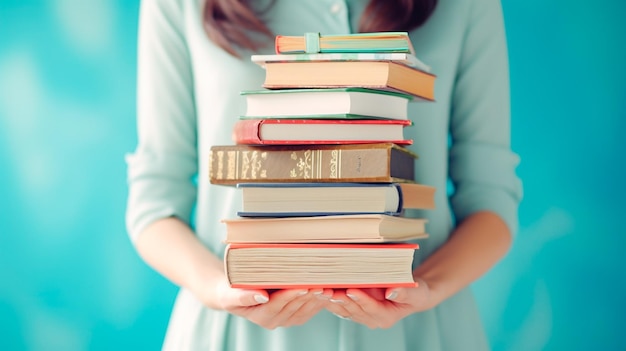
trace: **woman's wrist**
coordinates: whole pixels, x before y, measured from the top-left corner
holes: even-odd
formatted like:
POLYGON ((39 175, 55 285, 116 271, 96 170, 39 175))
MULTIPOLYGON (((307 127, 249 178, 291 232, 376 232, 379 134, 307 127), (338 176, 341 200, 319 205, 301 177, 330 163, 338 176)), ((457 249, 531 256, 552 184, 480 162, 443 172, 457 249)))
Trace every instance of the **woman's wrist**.
POLYGON ((484 211, 475 213, 467 218, 451 233, 450 238, 415 269, 413 273, 414 278, 418 283, 422 281, 429 291, 429 304, 436 306, 466 287, 492 267, 506 252, 510 246, 511 238, 508 228, 502 219, 493 213, 484 211))
POLYGON ((431 309, 439 305, 445 298, 444 294, 442 294, 440 290, 438 290, 433 282, 428 280, 422 276, 417 274, 417 269, 413 275, 416 283, 418 284, 417 289, 422 289, 424 293, 420 295, 426 299, 420 304, 419 312, 426 310, 431 309))
POLYGON ((191 229, 185 223, 174 217, 159 220, 148 227, 140 237, 137 243, 137 249, 145 261, 156 270, 174 283, 191 291, 198 299, 211 308, 219 308, 217 288, 218 283, 227 284, 223 269, 223 262, 201 243, 191 229))
POLYGON ((199 265, 190 280, 189 288, 191 291, 206 307, 217 310, 222 310, 223 307, 220 301, 221 291, 228 286, 224 271, 207 262, 199 265))

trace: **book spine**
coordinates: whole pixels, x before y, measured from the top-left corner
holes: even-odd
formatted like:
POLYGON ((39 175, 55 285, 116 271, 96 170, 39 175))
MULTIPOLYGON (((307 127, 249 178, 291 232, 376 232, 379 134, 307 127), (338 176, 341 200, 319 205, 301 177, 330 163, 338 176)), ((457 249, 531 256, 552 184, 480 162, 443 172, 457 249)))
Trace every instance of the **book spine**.
POLYGON ((396 208, 396 212, 399 213, 400 213, 403 211, 404 205, 403 193, 402 188, 401 188, 399 183, 394 183, 390 185, 393 186, 396 191, 397 192, 399 201, 398 202, 398 207, 396 208))
POLYGON ((230 259, 229 255, 231 247, 231 244, 227 244, 224 250, 223 263, 224 270, 227 280, 229 284, 232 284, 230 277, 230 271, 229 267, 230 259))
POLYGON ((282 35, 278 35, 275 37, 274 46, 274 50, 276 54, 281 54, 280 44, 283 39, 284 36, 282 35))
POLYGON ((215 146, 210 149, 209 162, 209 177, 212 184, 232 185, 245 182, 391 182, 404 179, 409 181, 413 181, 413 157, 395 151, 393 154, 398 156, 392 159, 392 152, 389 148, 351 148, 345 149, 341 146, 321 148, 275 149, 240 146, 215 146), (396 175, 391 172, 391 168, 398 170, 396 175), (391 163, 404 163, 395 167, 391 163))
POLYGON ((262 144, 263 142, 260 137, 259 133, 261 125, 264 121, 255 119, 253 120, 241 120, 236 123, 233 129, 232 136, 234 142, 238 144, 262 144))

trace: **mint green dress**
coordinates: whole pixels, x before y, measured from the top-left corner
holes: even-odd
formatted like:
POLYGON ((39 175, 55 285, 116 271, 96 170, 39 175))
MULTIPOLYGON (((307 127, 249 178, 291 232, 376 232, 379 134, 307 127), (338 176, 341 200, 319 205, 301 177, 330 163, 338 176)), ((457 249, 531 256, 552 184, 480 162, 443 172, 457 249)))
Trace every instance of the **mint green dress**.
MULTIPOLYGON (((207 162, 210 145, 231 144, 231 129, 245 106, 239 91, 260 89, 264 78, 264 71, 249 60, 250 52, 243 52, 243 59, 235 59, 209 41, 203 29, 200 0, 146 0, 141 3, 138 68, 138 125, 139 141, 135 152, 127 157, 129 186, 127 225, 133 241, 149 223, 164 217, 176 216, 188 222, 208 249, 221 257, 225 227, 219 219, 234 216, 240 204, 232 188, 209 184, 207 162)), ((435 12, 425 25, 410 34, 418 57, 431 66, 436 76, 436 102, 410 103, 409 112, 414 125, 405 129, 407 137, 415 139, 411 149, 420 155, 416 167, 417 181, 438 187, 436 199, 437 209, 415 214, 428 217, 430 238, 422 242, 414 262, 418 264, 445 242, 456 222, 477 211, 490 210, 500 215, 515 233, 517 225, 517 209, 522 187, 514 172, 519 158, 510 149, 510 126, 508 64, 501 6, 498 0, 440 0, 435 12)), ((471 289, 464 289, 432 310, 407 317, 390 329, 373 330, 323 311, 303 326, 266 330, 242 318, 206 308, 187 290, 182 288, 173 309, 164 344, 165 350, 311 350, 379 351, 384 350, 468 351, 489 349, 471 289)), ((366 0, 278 0, 263 17, 275 34, 300 35, 306 32, 336 34, 353 32, 366 0)), ((273 53, 271 44, 263 53, 273 53)))

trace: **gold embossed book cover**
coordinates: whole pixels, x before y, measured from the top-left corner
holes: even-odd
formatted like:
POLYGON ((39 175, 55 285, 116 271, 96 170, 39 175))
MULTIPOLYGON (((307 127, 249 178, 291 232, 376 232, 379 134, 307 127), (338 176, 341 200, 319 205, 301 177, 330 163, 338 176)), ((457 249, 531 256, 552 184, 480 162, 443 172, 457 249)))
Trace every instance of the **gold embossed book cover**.
POLYGON ((414 182, 414 166, 417 155, 405 148, 392 143, 337 145, 291 145, 287 146, 215 145, 211 147, 209 155, 209 176, 211 184, 232 185, 240 183, 275 182, 414 182))

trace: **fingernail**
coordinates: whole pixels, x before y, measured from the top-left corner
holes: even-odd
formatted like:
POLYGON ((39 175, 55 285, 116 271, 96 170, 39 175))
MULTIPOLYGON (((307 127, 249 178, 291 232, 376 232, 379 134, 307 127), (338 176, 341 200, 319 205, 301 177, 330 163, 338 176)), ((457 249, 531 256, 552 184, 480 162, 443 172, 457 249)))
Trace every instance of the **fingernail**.
POLYGON ((398 297, 398 292, 395 290, 393 291, 386 296, 386 299, 389 300, 393 300, 398 297))
POLYGON ((329 296, 322 294, 319 294, 315 295, 318 299, 323 300, 329 300, 330 298, 329 296))
POLYGON ((304 291, 299 291, 297 294, 297 296, 303 296, 307 294, 308 292, 308 290, 302 290, 304 291))
POLYGON ((323 294, 323 290, 317 290, 312 293, 316 296, 320 296, 319 295, 323 294))
POLYGON ((266 303, 269 301, 269 298, 263 295, 257 294, 255 294, 254 297, 254 299, 256 302, 261 304, 266 303))
POLYGON ((335 313, 333 313, 336 317, 346 320, 352 320, 352 318, 350 317, 345 317, 335 313))
POLYGON ((356 295, 350 294, 346 294, 348 297, 354 301, 358 301, 358 297, 356 295))
POLYGON ((333 299, 330 299, 330 300, 332 303, 343 304, 346 302, 342 300, 333 299))

